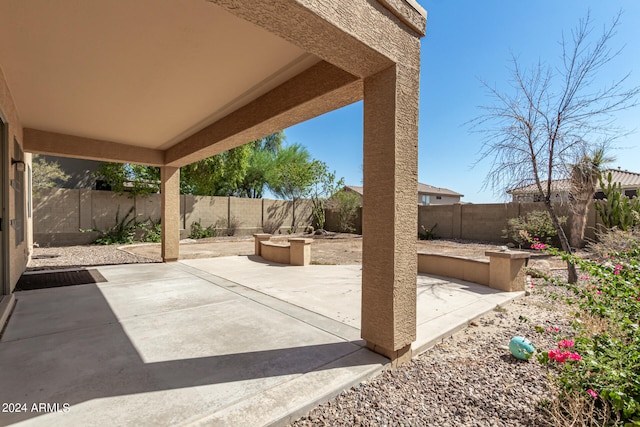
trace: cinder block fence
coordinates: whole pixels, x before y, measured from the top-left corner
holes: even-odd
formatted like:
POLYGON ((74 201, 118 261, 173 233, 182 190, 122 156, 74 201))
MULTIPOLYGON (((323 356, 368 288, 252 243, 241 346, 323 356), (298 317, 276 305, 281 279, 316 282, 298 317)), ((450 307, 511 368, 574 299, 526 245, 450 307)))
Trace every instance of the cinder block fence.
MULTIPOLYGON (((59 246, 91 243, 98 234, 80 231, 92 229, 104 230, 113 226, 116 221, 116 214, 120 220, 133 208, 132 214, 140 221, 150 219, 157 222, 160 217, 160 195, 156 194, 145 196, 131 197, 110 192, 85 189, 64 189, 55 188, 40 191, 33 199, 33 227, 34 241, 42 246, 52 245, 59 246)), ((188 237, 192 224, 198 222, 204 228, 211 226, 224 229, 235 228, 235 235, 250 235, 263 232, 263 228, 268 228, 270 232, 286 233, 293 227, 294 213, 294 205, 292 201, 222 197, 181 195, 181 238, 188 237)), ((299 229, 312 224, 311 202, 307 200, 300 200, 295 204, 295 219, 299 229)))

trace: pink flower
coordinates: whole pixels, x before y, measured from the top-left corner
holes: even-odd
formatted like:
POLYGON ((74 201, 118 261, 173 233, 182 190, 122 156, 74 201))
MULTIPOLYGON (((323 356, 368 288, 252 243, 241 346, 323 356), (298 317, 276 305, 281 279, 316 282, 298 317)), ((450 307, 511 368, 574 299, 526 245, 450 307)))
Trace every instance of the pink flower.
POLYGON ((597 293, 598 295, 602 294, 602 291, 598 290, 597 293))
POLYGON ((541 243, 533 243, 535 244, 531 245, 531 248, 535 249, 540 250, 546 249, 548 247, 545 244, 541 243))
POLYGON ((575 345, 574 341, 570 340, 563 340, 557 343, 559 347, 569 348, 574 346, 575 345))
POLYGON ((559 363, 563 363, 569 359, 571 360, 578 361, 582 360, 582 358, 579 354, 574 352, 564 351, 558 349, 554 350, 549 350, 548 355, 549 360, 555 361, 559 363))
POLYGON ((591 395, 594 399, 598 397, 598 393, 592 390, 593 389, 588 389, 587 392, 590 396, 591 395))

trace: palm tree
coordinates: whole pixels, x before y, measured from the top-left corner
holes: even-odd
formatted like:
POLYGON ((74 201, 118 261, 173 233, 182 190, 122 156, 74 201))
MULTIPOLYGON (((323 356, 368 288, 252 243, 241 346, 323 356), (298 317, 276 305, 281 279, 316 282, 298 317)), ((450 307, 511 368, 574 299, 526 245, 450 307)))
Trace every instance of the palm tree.
POLYGON ((611 163, 614 159, 605 155, 605 147, 600 147, 590 154, 584 153, 578 162, 571 166, 571 182, 570 199, 572 214, 570 220, 570 245, 575 248, 584 246, 584 235, 589 207, 593 199, 596 187, 599 181, 603 166, 608 163, 611 163))

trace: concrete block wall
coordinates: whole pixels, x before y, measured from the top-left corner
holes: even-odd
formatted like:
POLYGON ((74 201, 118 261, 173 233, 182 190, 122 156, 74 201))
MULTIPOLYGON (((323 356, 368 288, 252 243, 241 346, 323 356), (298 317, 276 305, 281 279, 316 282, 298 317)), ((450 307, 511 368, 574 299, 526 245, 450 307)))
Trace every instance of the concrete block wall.
MULTIPOLYGON (((56 246, 88 244, 97 238, 97 233, 88 233, 79 231, 91 229, 105 230, 115 225, 115 219, 117 211, 121 220, 132 207, 132 215, 140 221, 150 219, 159 221, 161 214, 161 202, 159 193, 142 197, 130 197, 107 191, 100 191, 85 189, 55 189, 41 190, 33 199, 33 229, 34 241, 42 246, 52 245, 56 246)), ((265 220, 275 221, 279 227, 276 233, 286 233, 292 228, 293 216, 293 202, 278 200, 182 195, 180 200, 181 208, 181 237, 185 238, 190 234, 192 223, 198 222, 205 228, 210 226, 229 227, 231 219, 237 221, 236 235, 248 235, 263 231, 263 224, 265 220)), ((296 209, 296 220, 300 230, 312 224, 311 201, 298 201, 296 209)))
POLYGON ((268 221, 274 223, 278 230, 285 232, 290 228, 293 222, 293 202, 291 201, 273 200, 263 199, 263 225, 268 221))
POLYGON ((236 234, 246 235, 262 232, 262 221, 263 209, 262 211, 263 200, 259 199, 245 198, 229 197, 229 204, 228 227, 232 227, 233 223, 238 227, 236 234))
POLYGON ((228 223, 229 207, 229 197, 213 197, 186 195, 182 195, 181 212, 183 220, 183 228, 188 236, 191 229, 192 224, 198 222, 205 228, 211 225, 215 226, 217 222, 228 223))
MULTIPOLYGON (((444 206, 419 206, 418 228, 422 225, 429 228, 436 224, 435 234, 441 238, 450 239, 476 240, 503 243, 509 240, 502 237, 502 230, 506 228, 508 219, 523 216, 532 211, 546 209, 542 203, 526 203, 478 204, 459 204, 444 206)), ((586 239, 594 240, 596 235, 595 231, 601 223, 592 204, 589 212, 585 234, 586 239)), ((569 231, 570 209, 567 204, 558 204, 554 206, 558 215, 567 217, 567 222, 563 228, 568 235, 569 231)))
POLYGON ((33 225, 33 230, 34 234, 49 232, 51 230, 61 233, 77 232, 80 226, 79 193, 77 190, 72 190, 56 188, 54 189, 45 189, 39 190, 38 197, 34 196, 33 207, 34 214, 33 225))

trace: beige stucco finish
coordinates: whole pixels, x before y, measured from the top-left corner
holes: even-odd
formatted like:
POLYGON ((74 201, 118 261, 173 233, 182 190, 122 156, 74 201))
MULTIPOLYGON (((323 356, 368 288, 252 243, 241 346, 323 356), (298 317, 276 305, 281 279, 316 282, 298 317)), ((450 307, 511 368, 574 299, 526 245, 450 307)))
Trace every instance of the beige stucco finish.
POLYGON ((177 261, 179 256, 180 224, 180 169, 172 167, 161 167, 161 218, 162 236, 161 255, 164 262, 177 261))
POLYGON ((362 334, 368 346, 398 362, 410 357, 410 346, 416 335, 416 255, 415 251, 420 41, 425 29, 426 14, 414 1, 404 0, 275 0, 263 3, 252 0, 140 0, 135 2, 17 1, 3 2, 0 17, 0 60, 7 70, 7 84, 0 84, 1 106, 5 114, 23 113, 22 120, 10 118, 11 131, 19 135, 25 127, 24 146, 32 152, 162 166, 162 254, 164 261, 177 260, 180 222, 179 167, 364 98, 364 181, 368 190, 363 202, 363 291, 362 334), (6 101, 13 91, 14 101, 6 101))
POLYGON ((523 268, 527 260, 530 256, 528 253, 515 251, 488 251, 484 254, 490 257, 490 287, 508 292, 517 291, 523 291, 525 288, 526 278, 526 274, 523 268))

